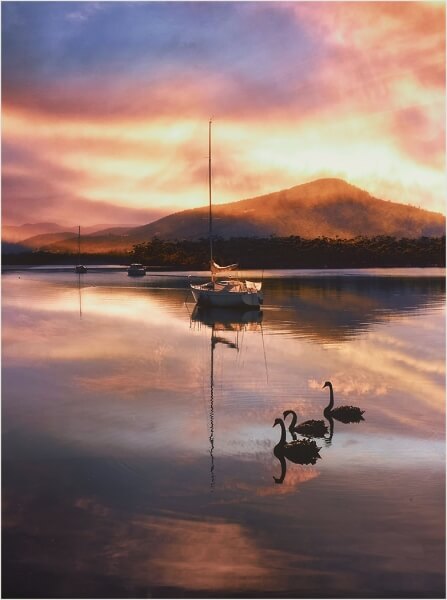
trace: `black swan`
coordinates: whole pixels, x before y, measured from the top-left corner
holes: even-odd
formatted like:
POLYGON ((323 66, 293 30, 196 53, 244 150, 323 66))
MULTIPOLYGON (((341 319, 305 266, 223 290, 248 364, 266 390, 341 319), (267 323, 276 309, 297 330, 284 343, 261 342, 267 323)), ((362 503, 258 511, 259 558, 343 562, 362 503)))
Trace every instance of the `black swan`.
POLYGON ((296 439, 296 433, 297 433, 306 437, 321 438, 329 431, 323 420, 308 420, 297 425, 297 415, 295 411, 291 410, 288 410, 283 413, 284 422, 290 413, 293 415, 291 423, 289 427, 289 431, 294 439, 296 439))
POLYGON ((365 419, 361 416, 365 413, 359 407, 351 406, 342 406, 334 408, 334 398, 332 382, 326 381, 322 388, 329 387, 330 391, 330 400, 328 406, 324 410, 324 415, 327 419, 330 416, 343 423, 357 423, 365 419))
POLYGON ((292 462, 299 464, 315 464, 317 460, 322 457, 319 454, 320 447, 317 446, 315 441, 306 439, 294 441, 289 443, 286 442, 286 428, 282 419, 277 418, 274 423, 273 427, 279 424, 281 427, 281 438, 279 442, 274 448, 274 455, 280 460, 282 471, 280 479, 274 477, 275 483, 282 483, 284 479, 286 471, 286 458, 292 462))

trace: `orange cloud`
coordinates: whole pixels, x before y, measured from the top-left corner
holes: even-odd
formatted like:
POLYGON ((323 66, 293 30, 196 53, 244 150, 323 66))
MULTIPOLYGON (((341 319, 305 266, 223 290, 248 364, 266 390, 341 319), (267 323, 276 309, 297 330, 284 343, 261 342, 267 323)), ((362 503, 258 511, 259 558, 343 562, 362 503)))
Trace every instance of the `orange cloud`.
POLYGON ((205 522, 184 519, 153 518, 140 522, 140 526, 147 528, 147 534, 161 542, 156 555, 152 557, 148 565, 158 584, 166 586, 178 586, 185 589, 206 590, 237 590, 260 589, 264 586, 272 586, 274 578, 270 570, 265 550, 258 548, 255 542, 240 525, 217 520, 205 522))
MULTIPOLYGON (((141 222, 148 222, 170 211, 206 204, 207 152, 207 120, 210 114, 216 116, 213 148, 216 203, 236 200, 292 186, 322 176, 342 177, 380 197, 444 212, 445 32, 443 5, 418 2, 277 3, 274 10, 291 12, 297 26, 321 41, 318 57, 312 57, 314 67, 309 69, 309 57, 296 55, 296 65, 281 65, 274 87, 254 76, 241 77, 232 72, 174 65, 151 80, 131 74, 113 78, 109 75, 68 76, 61 82, 25 82, 10 77, 3 89, 4 175, 7 179, 3 195, 5 220, 16 220, 35 209, 37 219, 74 218, 64 197, 70 197, 72 205, 82 204, 84 220, 92 222, 103 209, 115 222, 122 215, 133 215, 141 222), (10 147, 27 148, 29 156, 11 157, 10 147), (41 162, 50 165, 50 170, 40 169, 38 178, 35 169, 41 162), (23 211, 17 209, 18 202, 23 203, 23 211)), ((270 2, 252 7, 253 17, 271 9, 270 2)))

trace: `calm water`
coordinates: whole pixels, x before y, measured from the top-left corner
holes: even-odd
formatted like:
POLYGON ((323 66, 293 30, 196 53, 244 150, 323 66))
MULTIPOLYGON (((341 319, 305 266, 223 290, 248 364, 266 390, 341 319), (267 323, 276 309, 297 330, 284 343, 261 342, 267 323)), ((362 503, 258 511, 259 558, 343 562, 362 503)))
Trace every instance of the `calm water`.
POLYGON ((445 271, 435 269, 355 272, 284 272, 263 274, 266 302, 261 314, 192 313, 193 304, 185 304, 187 279, 160 275, 132 281, 125 273, 102 270, 77 277, 74 273, 40 270, 3 274, 3 597, 226 597, 230 596, 317 597, 442 597, 444 593, 444 492, 445 271), (299 420, 321 419, 329 396, 325 381, 333 381, 336 405, 351 404, 365 409, 364 422, 345 424, 335 420, 332 439, 318 440, 321 458, 311 465, 288 463, 283 484, 274 483, 282 468, 272 451, 281 434, 272 422, 290 407, 298 412, 299 420))

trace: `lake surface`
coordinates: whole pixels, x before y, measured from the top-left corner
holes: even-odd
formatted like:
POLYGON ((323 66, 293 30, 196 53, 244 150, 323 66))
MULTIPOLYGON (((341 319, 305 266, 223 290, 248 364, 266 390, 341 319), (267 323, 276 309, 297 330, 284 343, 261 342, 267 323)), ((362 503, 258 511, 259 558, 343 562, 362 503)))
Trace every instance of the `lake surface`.
POLYGON ((99 268, 79 277, 70 271, 40 269, 3 274, 2 460, 3 464, 3 597, 149 598, 154 597, 445 597, 445 420, 444 397, 445 365, 445 271, 437 269, 264 273, 265 304, 261 313, 194 312, 186 276, 175 273, 132 279, 125 273, 99 268), (365 411, 361 423, 333 421, 331 435, 317 440, 320 456, 313 465, 287 462, 285 474, 273 452, 282 432, 272 423, 288 409, 296 410, 299 420, 322 419, 329 397, 324 381, 333 381, 336 405, 355 405, 365 411))

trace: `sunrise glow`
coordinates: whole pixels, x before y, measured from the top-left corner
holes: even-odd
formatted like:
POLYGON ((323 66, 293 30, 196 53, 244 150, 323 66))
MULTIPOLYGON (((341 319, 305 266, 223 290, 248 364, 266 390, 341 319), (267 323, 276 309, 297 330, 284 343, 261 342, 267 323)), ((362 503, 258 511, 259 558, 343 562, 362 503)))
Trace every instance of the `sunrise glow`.
POLYGON ((8 2, 3 5, 3 223, 17 224, 32 221, 76 222, 81 211, 84 223, 146 223, 171 212, 207 203, 207 120, 214 117, 215 203, 229 202, 287 188, 320 177, 341 177, 379 197, 444 213, 445 185, 445 8, 443 3, 408 2, 266 3, 144 3, 8 2))

